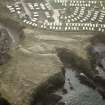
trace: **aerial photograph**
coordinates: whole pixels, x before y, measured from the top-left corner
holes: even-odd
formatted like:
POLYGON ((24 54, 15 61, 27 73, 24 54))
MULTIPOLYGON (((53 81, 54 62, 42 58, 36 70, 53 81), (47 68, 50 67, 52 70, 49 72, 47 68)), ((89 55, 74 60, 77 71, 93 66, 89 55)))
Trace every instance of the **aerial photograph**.
POLYGON ((0 0, 0 105, 105 105, 105 0, 0 0))

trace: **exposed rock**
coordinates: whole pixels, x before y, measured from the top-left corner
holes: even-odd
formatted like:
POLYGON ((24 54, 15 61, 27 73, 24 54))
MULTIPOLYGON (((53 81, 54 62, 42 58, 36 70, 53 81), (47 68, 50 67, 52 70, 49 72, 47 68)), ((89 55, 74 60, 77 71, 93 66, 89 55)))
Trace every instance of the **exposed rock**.
POLYGON ((8 33, 5 29, 1 29, 0 32, 0 54, 3 54, 8 53, 10 46, 11 40, 8 33))
POLYGON ((65 105, 65 103, 63 102, 59 102, 55 105, 65 105))
POLYGON ((99 34, 101 33, 98 34, 92 38, 91 37, 90 43, 91 41, 91 46, 89 46, 88 50, 90 58, 90 61, 93 68, 95 72, 93 76, 93 80, 96 85, 96 88, 98 92, 102 95, 103 99, 105 99, 105 90, 104 92, 105 88, 105 34, 99 34))
POLYGON ((9 36, 8 32, 4 29, 0 29, 0 65, 3 64, 5 64, 9 59, 10 58, 8 54, 10 47, 11 42, 11 38, 9 36))
POLYGON ((4 64, 8 62, 10 58, 10 55, 6 54, 1 54, 0 57, 0 65, 4 64))
POLYGON ((85 75, 86 76, 82 75, 78 75, 78 77, 80 81, 80 83, 81 83, 94 89, 96 89, 96 86, 93 80, 90 79, 85 75))
POLYGON ((67 90, 65 88, 63 89, 62 90, 63 94, 67 94, 67 90))
POLYGON ((43 99, 42 103, 44 104, 42 105, 55 105, 58 101, 62 99, 62 97, 54 94, 50 94, 46 95, 43 99))

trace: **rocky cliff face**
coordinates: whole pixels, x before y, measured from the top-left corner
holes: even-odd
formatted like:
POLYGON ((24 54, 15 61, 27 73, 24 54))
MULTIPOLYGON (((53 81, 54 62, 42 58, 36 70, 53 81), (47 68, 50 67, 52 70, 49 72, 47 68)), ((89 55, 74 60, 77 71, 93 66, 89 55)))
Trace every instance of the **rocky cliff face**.
POLYGON ((4 64, 9 60, 10 56, 8 54, 11 44, 11 39, 8 33, 5 29, 0 29, 0 65, 3 64, 4 64))

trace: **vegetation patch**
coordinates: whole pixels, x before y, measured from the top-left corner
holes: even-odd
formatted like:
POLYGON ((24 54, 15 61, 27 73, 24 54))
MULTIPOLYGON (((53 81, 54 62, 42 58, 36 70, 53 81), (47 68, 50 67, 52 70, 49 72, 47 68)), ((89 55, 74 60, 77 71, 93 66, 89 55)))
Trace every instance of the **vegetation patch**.
MULTIPOLYGON (((48 96, 49 97, 54 99, 53 102, 55 100, 56 101, 60 99, 62 99, 58 96, 53 94, 57 89, 58 91, 58 89, 63 87, 65 81, 64 77, 63 72, 59 72, 61 73, 58 73, 53 76, 49 77, 49 79, 36 88, 33 93, 31 99, 31 105, 36 105, 36 104, 41 102, 44 103, 45 103, 45 99, 47 99, 48 96)), ((46 102, 47 101, 49 100, 46 100, 46 102)))

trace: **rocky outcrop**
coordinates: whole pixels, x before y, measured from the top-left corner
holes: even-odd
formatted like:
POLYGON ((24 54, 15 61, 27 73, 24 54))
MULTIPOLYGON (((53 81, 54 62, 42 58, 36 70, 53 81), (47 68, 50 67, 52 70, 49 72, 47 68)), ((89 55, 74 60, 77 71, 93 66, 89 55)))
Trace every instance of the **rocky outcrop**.
POLYGON ((92 65, 94 70, 95 70, 95 75, 94 73, 93 79, 96 84, 98 88, 97 89, 103 97, 104 100, 105 98, 105 34, 97 34, 96 36, 91 39, 91 45, 88 49, 89 55, 90 53, 90 57, 91 65, 92 65))
POLYGON ((9 36, 8 32, 4 29, 0 29, 0 65, 3 64, 4 64, 9 60, 10 56, 8 54, 10 48, 11 42, 11 38, 9 36))

